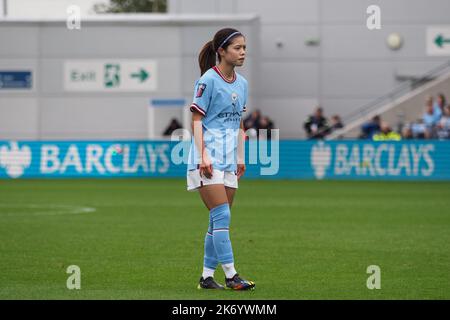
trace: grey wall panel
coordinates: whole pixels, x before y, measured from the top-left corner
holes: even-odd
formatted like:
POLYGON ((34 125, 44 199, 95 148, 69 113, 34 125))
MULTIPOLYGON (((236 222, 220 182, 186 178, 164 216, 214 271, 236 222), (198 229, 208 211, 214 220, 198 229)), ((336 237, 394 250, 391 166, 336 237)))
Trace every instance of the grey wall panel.
POLYGON ((225 25, 201 26, 187 26, 181 29, 181 42, 182 50, 183 54, 198 55, 202 48, 208 41, 213 40, 215 33, 221 29, 227 27, 235 28, 241 32, 246 36, 247 55, 253 55, 254 50, 256 50, 256 44, 258 39, 253 39, 253 33, 251 27, 239 24, 223 24, 225 25))
MULTIPOLYGON (((423 75, 431 70, 438 68, 444 63, 449 60, 442 58, 441 59, 431 60, 408 61, 404 61, 400 60, 393 63, 394 73, 399 76, 408 77, 419 77, 423 75)), ((449 94, 450 97, 450 91, 449 94)))
POLYGON ((322 29, 322 41, 323 55, 324 59, 332 58, 343 59, 375 59, 382 60, 412 58, 427 58, 426 49, 426 26, 398 25, 391 25, 384 27, 380 30, 369 31, 365 26, 349 26, 335 25, 333 26, 324 26, 322 29), (387 36, 395 31, 403 37, 403 47, 399 50, 394 51, 388 48, 387 43, 387 36))
POLYGON ((39 42, 39 29, 34 26, 12 26, 4 27, 4 25, 0 23, 0 57, 11 58, 33 57, 37 57, 38 55, 40 45, 39 42))
POLYGON ((236 0, 223 1, 219 0, 215 0, 216 2, 216 13, 224 14, 228 14, 237 13, 235 12, 236 4, 236 0))
POLYGON ((450 1, 446 0, 430 0, 426 1, 420 0, 341 0, 320 0, 323 20, 324 23, 340 22, 350 22, 356 24, 366 24, 367 17, 366 10, 369 5, 376 5, 380 6, 381 12, 381 21, 387 23, 396 23, 400 22, 409 24, 418 23, 449 23, 448 13, 450 10, 450 1))
POLYGON ((198 65, 197 56, 186 56, 182 58, 181 68, 182 72, 182 93, 190 96, 194 94, 194 86, 195 82, 200 76, 200 69, 198 65))
POLYGON ((392 69, 392 63, 383 61, 373 61, 369 63, 362 61, 357 61, 353 62, 324 62, 322 72, 323 96, 329 95, 341 97, 347 96, 348 98, 361 97, 375 98, 392 90, 395 86, 394 73, 392 69))
POLYGON ((318 0, 304 0, 300 1, 282 0, 277 1, 267 0, 238 0, 236 3, 238 13, 258 13, 261 17, 261 21, 264 23, 279 23, 283 24, 292 23, 317 23, 319 19, 318 0))
POLYGON ((318 96, 318 63, 312 62, 286 62, 282 61, 278 62, 267 61, 262 63, 261 68, 261 79, 259 79, 261 83, 261 91, 264 98, 275 97, 290 98, 298 96, 318 96))
POLYGON ((216 11, 216 7, 217 5, 215 0, 182 0, 184 1, 180 1, 180 8, 181 12, 186 13, 195 13, 199 14, 206 13, 215 13, 216 11))
POLYGON ((326 117, 330 117, 335 114, 339 115, 344 118, 348 115, 359 110, 363 106, 373 101, 373 99, 355 98, 351 98, 345 97, 347 98, 324 98, 321 103, 326 117))
POLYGON ((185 55, 189 54, 190 55, 198 55, 202 47, 209 41, 213 39, 215 32, 219 30, 219 28, 214 28, 207 26, 187 26, 181 30, 181 52, 185 55))
POLYGON ((37 99, 21 97, 9 98, 0 96, 0 140, 15 139, 29 139, 33 140, 38 138, 37 134, 39 127, 39 112, 37 99))
POLYGON ((42 55, 46 57, 88 57, 92 58, 101 57, 120 57, 135 58, 179 56, 181 42, 180 41, 178 28, 158 26, 131 26, 115 25, 111 24, 111 26, 82 26, 81 30, 69 30, 63 26, 50 26, 44 28, 41 37, 42 40, 41 45, 42 55))
POLYGON ((362 26, 324 26, 322 29, 322 55, 324 59, 330 59, 332 58, 349 60, 356 59, 362 60, 367 59, 388 59, 394 56, 395 53, 403 52, 405 50, 393 53, 388 47, 386 43, 386 38, 393 29, 391 28, 384 28, 381 30, 377 30, 369 31, 366 27, 361 25, 362 26))
POLYGON ((290 25, 285 25, 281 26, 277 25, 262 25, 261 30, 261 52, 262 58, 266 58, 283 59, 287 58, 292 59, 306 59, 317 58, 320 52, 318 46, 307 46, 305 43, 306 40, 312 38, 317 38, 319 35, 319 28, 316 26, 290 25), (277 46, 278 42, 282 43, 282 47, 277 46))
POLYGON ((89 98, 77 97, 75 98, 43 98, 41 102, 41 135, 42 139, 75 139, 79 138, 102 139, 124 139, 147 138, 147 110, 149 102, 147 98, 127 98, 115 97, 89 98))

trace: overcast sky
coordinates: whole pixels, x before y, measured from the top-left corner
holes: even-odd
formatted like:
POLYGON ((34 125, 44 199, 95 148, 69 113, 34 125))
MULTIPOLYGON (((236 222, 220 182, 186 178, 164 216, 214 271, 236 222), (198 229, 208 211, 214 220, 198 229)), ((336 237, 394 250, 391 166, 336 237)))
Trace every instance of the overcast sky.
MULTIPOLYGON (((57 17, 63 17, 67 16, 66 10, 69 5, 77 5, 80 7, 82 15, 88 15, 95 14, 92 8, 94 4, 104 2, 109 2, 109 0, 6 0, 7 4, 8 17, 30 17, 34 18, 57 17)), ((0 0, 0 8, 1 16, 3 16, 3 0, 0 0)))

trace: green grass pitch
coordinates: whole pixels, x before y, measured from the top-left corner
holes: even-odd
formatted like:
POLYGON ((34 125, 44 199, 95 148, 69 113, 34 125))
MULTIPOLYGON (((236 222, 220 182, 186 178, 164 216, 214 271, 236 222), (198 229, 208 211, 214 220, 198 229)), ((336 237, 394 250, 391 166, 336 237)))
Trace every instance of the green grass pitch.
MULTIPOLYGON (((203 242, 208 222, 208 213, 197 194, 185 191, 185 179, 20 180, 0 182, 0 299, 450 299, 450 182, 405 182, 283 181, 247 180, 243 178, 232 208, 231 237, 238 272, 257 283, 253 292, 201 291, 196 288, 202 270, 203 242), (69 290, 66 286, 68 265, 78 265, 81 270, 81 290, 69 290), (370 264, 381 267, 381 289, 369 290, 365 284, 369 276, 365 271, 370 264)), ((220 268, 216 273, 216 279, 223 283, 223 272, 220 268)))

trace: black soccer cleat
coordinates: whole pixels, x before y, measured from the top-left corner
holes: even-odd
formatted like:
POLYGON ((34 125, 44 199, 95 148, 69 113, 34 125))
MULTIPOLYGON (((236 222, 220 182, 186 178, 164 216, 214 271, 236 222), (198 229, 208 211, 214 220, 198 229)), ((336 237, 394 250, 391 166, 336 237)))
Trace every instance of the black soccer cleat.
POLYGON ((221 290, 225 289, 224 286, 221 285, 216 282, 213 277, 207 277, 205 280, 202 276, 197 287, 199 289, 217 289, 221 290))
POLYGON ((255 287, 255 283, 251 281, 245 280, 241 278, 240 278, 238 274, 235 274, 231 279, 225 278, 226 286, 228 289, 239 290, 253 290, 255 287))

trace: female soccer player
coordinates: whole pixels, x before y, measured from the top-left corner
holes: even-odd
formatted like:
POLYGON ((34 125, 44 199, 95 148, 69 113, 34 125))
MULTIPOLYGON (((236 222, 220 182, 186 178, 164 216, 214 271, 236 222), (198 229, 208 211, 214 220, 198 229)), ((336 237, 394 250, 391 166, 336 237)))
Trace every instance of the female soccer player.
POLYGON ((187 176, 187 187, 189 191, 198 190, 201 198, 210 212, 208 232, 205 237, 204 250, 204 263, 203 272, 198 288, 209 289, 221 289, 228 288, 238 290, 254 289, 255 285, 252 281, 248 281, 241 278, 235 269, 232 247, 229 236, 230 212, 235 192, 238 186, 238 180, 244 173, 246 168, 243 159, 237 160, 239 155, 243 154, 244 141, 243 132, 242 113, 245 109, 248 92, 248 85, 246 79, 234 71, 236 66, 242 66, 244 62, 246 49, 245 38, 239 31, 229 28, 218 30, 213 40, 206 43, 199 54, 199 63, 201 71, 201 78, 196 81, 193 102, 189 109, 193 112, 192 119, 192 128, 194 135, 190 149, 187 176), (225 273, 225 287, 214 280, 214 271, 220 262, 225 273))

